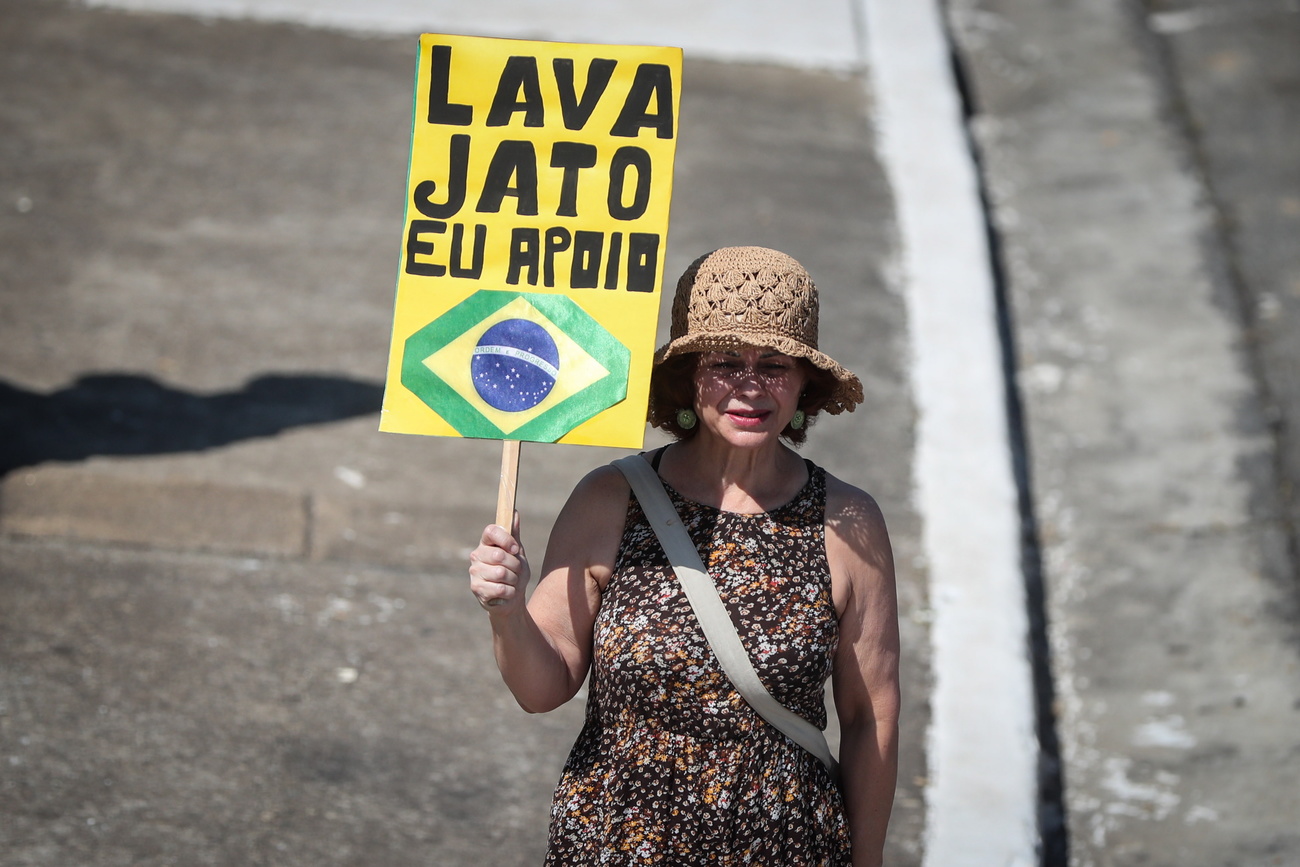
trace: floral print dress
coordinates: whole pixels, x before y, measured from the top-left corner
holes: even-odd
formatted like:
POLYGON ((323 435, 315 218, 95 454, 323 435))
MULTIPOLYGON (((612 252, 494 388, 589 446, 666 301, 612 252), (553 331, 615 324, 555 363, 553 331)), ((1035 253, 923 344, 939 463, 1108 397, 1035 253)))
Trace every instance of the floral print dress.
MULTIPOLYGON (((593 666, 585 725, 564 768, 554 799, 547 861, 549 867, 592 865, 768 865, 772 867, 824 867, 850 864, 849 838, 840 791, 821 762, 760 718, 736 691, 718 663, 641 508, 632 497, 613 575, 605 589, 595 627, 593 666)), ((838 635, 824 535, 825 472, 809 463, 810 480, 792 501, 770 512, 751 515, 726 512, 687 500, 668 486, 668 493, 699 550, 764 685, 780 702, 824 729, 823 685, 830 673, 838 635)))

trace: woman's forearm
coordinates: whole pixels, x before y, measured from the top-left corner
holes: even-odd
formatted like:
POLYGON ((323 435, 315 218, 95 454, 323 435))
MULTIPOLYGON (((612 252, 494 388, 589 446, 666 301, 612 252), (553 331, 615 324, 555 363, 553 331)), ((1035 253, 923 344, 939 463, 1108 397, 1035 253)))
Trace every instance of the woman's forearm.
POLYGON ((897 724, 881 722, 855 724, 843 729, 841 739, 841 779, 852 843, 853 867, 878 867, 882 864, 885 839, 894 799, 897 774, 897 724))

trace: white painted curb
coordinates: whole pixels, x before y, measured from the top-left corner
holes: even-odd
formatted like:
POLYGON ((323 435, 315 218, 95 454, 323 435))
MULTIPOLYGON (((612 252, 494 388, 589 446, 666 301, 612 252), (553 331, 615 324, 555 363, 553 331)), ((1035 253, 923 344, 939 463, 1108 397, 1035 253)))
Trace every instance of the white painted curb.
POLYGON ((1037 758, 1026 604, 1019 549, 1019 519, 1007 427, 1005 392, 986 230, 974 162, 967 141, 937 0, 864 0, 868 68, 872 76, 880 157, 894 189, 911 338, 913 387, 918 413, 915 462, 916 494, 931 582, 934 685, 928 748, 927 826, 924 863, 928 867, 1029 867, 1037 862, 1037 758))

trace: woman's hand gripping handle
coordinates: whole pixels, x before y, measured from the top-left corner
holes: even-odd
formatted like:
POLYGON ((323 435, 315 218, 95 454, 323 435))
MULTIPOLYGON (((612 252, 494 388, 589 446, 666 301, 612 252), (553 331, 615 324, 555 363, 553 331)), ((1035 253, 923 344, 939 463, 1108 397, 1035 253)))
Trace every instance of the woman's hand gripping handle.
POLYGON ((470 588, 480 605, 494 615, 509 615, 524 607, 527 586, 531 578, 530 566, 522 546, 519 541, 519 515, 515 512, 513 533, 497 524, 488 525, 484 530, 478 546, 470 554, 470 588))

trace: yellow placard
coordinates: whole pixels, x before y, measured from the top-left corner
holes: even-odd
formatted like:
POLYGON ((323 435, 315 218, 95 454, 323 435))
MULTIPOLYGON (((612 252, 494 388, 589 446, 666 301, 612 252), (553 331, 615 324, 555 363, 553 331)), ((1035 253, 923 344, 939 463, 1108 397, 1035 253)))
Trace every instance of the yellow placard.
POLYGON ((426 34, 420 38, 406 207, 381 431, 628 447, 641 447, 665 256, 680 95, 681 49, 672 48, 556 43, 426 34))

